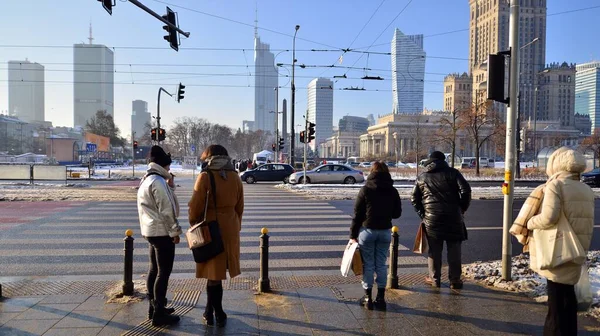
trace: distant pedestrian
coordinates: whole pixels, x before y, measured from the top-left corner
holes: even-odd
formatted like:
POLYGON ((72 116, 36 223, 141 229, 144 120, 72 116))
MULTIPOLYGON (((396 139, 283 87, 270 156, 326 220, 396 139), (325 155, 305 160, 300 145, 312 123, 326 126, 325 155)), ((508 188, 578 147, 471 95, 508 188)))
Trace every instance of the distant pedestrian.
MULTIPOLYGON (((586 252, 590 248, 594 224, 594 193, 588 186, 580 182, 580 175, 586 168, 586 161, 582 154, 566 147, 560 147, 548 159, 546 172, 549 177, 544 188, 544 194, 540 214, 532 217, 527 223, 527 228, 534 231, 530 253, 530 267, 540 275, 547 278, 548 311, 544 327, 544 335, 577 335, 577 300, 575 294, 574 285, 579 281, 582 265, 571 261, 553 268, 542 270, 537 268, 536 231, 558 229, 557 236, 570 226, 586 252)), ((560 251, 547 251, 556 255, 560 251)))
POLYGON ((198 223, 203 220, 205 204, 209 204, 206 216, 207 220, 214 220, 218 222, 225 250, 214 258, 202 263, 196 263, 196 277, 208 280, 206 289, 207 301, 203 317, 207 325, 211 326, 215 324, 220 327, 225 327, 227 316, 222 307, 223 291, 222 280, 227 280, 227 271, 229 271, 229 277, 233 278, 241 274, 240 263, 240 235, 242 215, 244 206, 243 187, 240 179, 233 168, 227 151, 222 145, 211 145, 203 152, 201 159, 207 162, 206 170, 198 176, 189 205, 189 220, 191 225, 198 223), (214 197, 211 186, 211 181, 209 173, 214 175, 216 202, 216 210, 214 199, 206 203, 207 192, 214 197))
POLYGON ((434 151, 430 155, 428 160, 424 162, 424 172, 417 178, 411 200, 413 206, 424 224, 429 247, 428 258, 429 274, 424 281, 434 287, 441 287, 441 275, 443 243, 446 242, 447 248, 447 259, 449 266, 449 273, 450 287, 454 289, 460 289, 464 286, 461 277, 462 270, 461 253, 461 247, 462 241, 467 240, 468 236, 464 221, 464 214, 470 205, 471 197, 471 188, 460 172, 448 165, 442 152, 434 151))
POLYGON ((146 283, 150 303, 148 316, 152 321, 152 325, 157 326, 174 324, 180 320, 179 316, 170 315, 174 313, 174 308, 166 308, 167 301, 166 296, 169 278, 172 270, 175 256, 175 245, 180 242, 181 228, 178 222, 179 206, 175 191, 174 176, 169 172, 171 161, 170 154, 166 154, 160 146, 152 146, 150 154, 150 161, 147 172, 141 181, 137 196, 137 203, 142 236, 149 242, 149 254, 150 264, 146 283))
POLYGON ((398 219, 401 215, 401 201, 388 169, 385 163, 377 161, 372 168, 366 183, 361 189, 355 202, 354 215, 350 231, 350 241, 358 242, 363 264, 363 273, 362 286, 365 291, 365 295, 361 300, 361 304, 371 311, 374 307, 380 310, 386 310, 385 291, 387 276, 386 262, 391 240, 392 219, 398 219), (377 297, 373 303, 372 297, 372 290, 376 273, 377 297))

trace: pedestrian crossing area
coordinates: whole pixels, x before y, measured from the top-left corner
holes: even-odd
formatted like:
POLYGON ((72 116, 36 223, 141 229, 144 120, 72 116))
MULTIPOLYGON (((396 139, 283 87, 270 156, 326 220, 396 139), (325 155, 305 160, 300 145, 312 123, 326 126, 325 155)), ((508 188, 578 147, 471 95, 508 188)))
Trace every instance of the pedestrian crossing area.
MULTIPOLYGON (((114 275, 123 273, 123 240, 125 230, 132 229, 134 233, 134 274, 141 275, 147 271, 148 255, 147 244, 140 234, 136 202, 90 202, 47 217, 43 217, 27 225, 23 225, 8 234, 5 230, 0 237, 0 276, 65 275, 114 275)), ((243 273, 256 273, 259 269, 259 244, 260 230, 264 227, 268 228, 270 237, 269 268, 271 272, 294 272, 313 273, 339 271, 343 251, 347 243, 351 217, 327 201, 308 199, 286 191, 277 189, 271 184, 244 185, 245 203, 241 234, 241 265, 243 273)), ((401 245, 399 253, 399 272, 423 272, 426 266, 426 259, 401 245)), ((196 268, 184 235, 176 250, 176 261, 172 272, 193 275, 196 268)), ((184 231, 189 227, 187 205, 192 193, 192 184, 190 180, 177 190, 181 208, 180 222, 184 231)))

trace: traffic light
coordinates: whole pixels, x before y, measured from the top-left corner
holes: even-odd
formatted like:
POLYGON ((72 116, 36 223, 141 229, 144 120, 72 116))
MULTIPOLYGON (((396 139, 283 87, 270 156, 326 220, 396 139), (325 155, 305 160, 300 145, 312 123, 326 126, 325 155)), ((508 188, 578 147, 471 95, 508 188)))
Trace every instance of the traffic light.
POLYGON ((112 7, 114 6, 113 1, 114 0, 99 0, 97 1, 102 2, 103 7, 111 16, 112 14, 112 7))
POLYGON ((311 122, 308 122, 308 133, 307 142, 309 143, 313 140, 315 139, 315 128, 316 124, 311 122))
POLYGON ((303 131, 301 131, 299 135, 300 139, 301 144, 302 143, 305 143, 305 132, 303 131))
POLYGON ((158 141, 164 141, 166 138, 166 133, 165 129, 161 128, 159 129, 158 130, 158 141))
POLYGON ((510 100, 505 97, 505 72, 506 52, 500 52, 497 54, 491 54, 488 56, 487 73, 487 99, 507 104, 510 100))
MULTIPOLYGON (((176 30, 169 25, 165 25, 162 29, 166 30, 168 35, 164 36, 164 39, 169 42, 172 49, 178 51, 178 34, 176 30)), ((166 21, 175 26, 177 26, 176 14, 167 6, 167 14, 162 16, 166 21)))
POLYGON ((272 151, 275 151, 276 147, 276 145, 274 144, 272 144, 272 151))
POLYGON ((283 150, 284 148, 284 138, 279 138, 279 150, 283 150))
POLYGON ((138 148, 138 141, 134 141, 133 144, 133 148, 136 149, 138 148))
POLYGON ((521 128, 520 132, 519 133, 518 139, 517 139, 520 152, 525 152, 526 136, 526 132, 525 128, 521 128))
POLYGON ((151 139, 152 141, 156 141, 157 139, 157 130, 158 129, 155 128, 151 129, 151 139))
POLYGON ((177 101, 179 104, 180 100, 184 99, 184 95, 185 91, 184 92, 185 86, 180 83, 179 82, 177 93, 177 101))

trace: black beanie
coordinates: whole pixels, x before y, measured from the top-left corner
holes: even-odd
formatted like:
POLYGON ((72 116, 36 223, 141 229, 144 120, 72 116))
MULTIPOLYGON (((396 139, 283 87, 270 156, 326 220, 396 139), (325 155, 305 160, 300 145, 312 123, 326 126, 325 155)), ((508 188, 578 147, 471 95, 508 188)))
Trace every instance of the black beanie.
POLYGON ((430 159, 433 160, 440 160, 444 161, 446 158, 445 154, 439 151, 433 151, 429 156, 430 159))
POLYGON ((171 155, 166 153, 163 149, 162 147, 155 145, 156 146, 152 146, 150 153, 150 162, 152 162, 164 167, 171 164, 172 163, 171 156, 171 155))

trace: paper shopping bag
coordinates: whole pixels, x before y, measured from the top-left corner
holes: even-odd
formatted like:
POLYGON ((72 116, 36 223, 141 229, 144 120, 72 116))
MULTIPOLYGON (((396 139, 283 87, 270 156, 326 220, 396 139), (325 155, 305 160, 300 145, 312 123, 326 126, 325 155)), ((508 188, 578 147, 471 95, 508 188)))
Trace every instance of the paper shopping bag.
POLYGON ((358 243, 354 242, 349 242, 346 247, 344 253, 340 269, 342 276, 347 277, 349 274, 352 265, 352 261, 354 258, 355 253, 358 247, 358 243))
POLYGON ((352 260, 352 270, 355 275, 361 275, 363 272, 363 265, 362 258, 360 253, 360 249, 356 249, 352 260))
POLYGON ((417 232, 417 233, 413 247, 413 252, 416 253, 423 254, 428 253, 428 245, 427 238, 424 225, 425 224, 421 223, 417 232))

